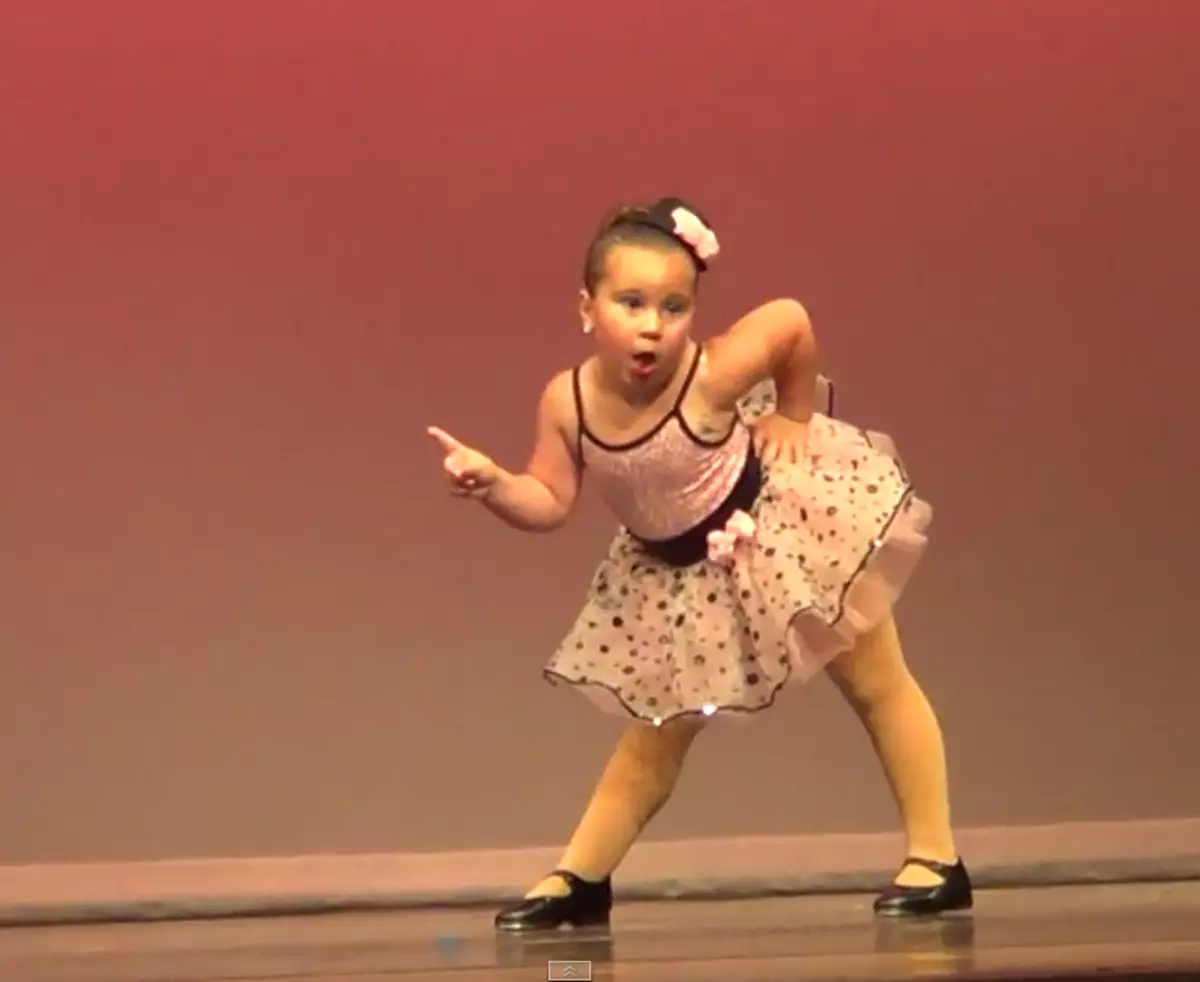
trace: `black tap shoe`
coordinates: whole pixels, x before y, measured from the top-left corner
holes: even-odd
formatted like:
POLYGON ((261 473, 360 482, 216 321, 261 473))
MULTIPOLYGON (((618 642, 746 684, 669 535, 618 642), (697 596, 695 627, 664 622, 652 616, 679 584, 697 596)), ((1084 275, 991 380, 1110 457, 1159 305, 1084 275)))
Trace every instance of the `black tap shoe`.
POLYGON ((942 877, 941 883, 930 886, 903 886, 892 884, 879 895, 874 904, 875 914, 882 916, 934 916, 947 912, 970 910, 973 905, 973 887, 968 873, 960 857, 954 864, 947 864, 917 857, 908 857, 904 865, 918 865, 942 877))
POLYGON ((565 925, 577 928, 608 925, 613 904, 611 877, 606 877, 600 881, 588 881, 566 870, 555 870, 551 875, 558 876, 566 882, 570 892, 563 896, 541 896, 525 899, 499 912, 495 918, 496 930, 506 932, 542 931, 557 929, 565 925))

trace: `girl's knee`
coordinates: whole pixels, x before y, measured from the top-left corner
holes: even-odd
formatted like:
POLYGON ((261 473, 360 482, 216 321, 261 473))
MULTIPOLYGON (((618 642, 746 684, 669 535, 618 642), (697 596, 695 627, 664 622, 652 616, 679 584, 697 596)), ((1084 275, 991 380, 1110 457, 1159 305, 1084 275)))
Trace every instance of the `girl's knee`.
POLYGON ((894 625, 889 618, 861 637, 854 648, 838 657, 829 665, 829 674, 844 696, 857 705, 869 708, 916 683, 907 667, 894 625))

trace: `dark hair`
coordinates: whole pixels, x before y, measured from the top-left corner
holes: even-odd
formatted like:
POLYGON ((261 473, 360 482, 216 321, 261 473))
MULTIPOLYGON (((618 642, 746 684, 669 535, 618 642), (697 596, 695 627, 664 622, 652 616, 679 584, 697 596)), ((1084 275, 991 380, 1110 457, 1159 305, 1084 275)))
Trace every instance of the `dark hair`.
POLYGON ((650 205, 636 204, 621 204, 610 210, 598 227, 586 251, 583 269, 583 282, 588 293, 593 293, 603 277, 608 250, 617 245, 639 245, 682 250, 692 260, 698 274, 707 269, 707 265, 690 246, 673 232, 674 226, 669 214, 677 207, 686 208, 708 225, 708 221, 696 210, 679 198, 664 198, 650 205))

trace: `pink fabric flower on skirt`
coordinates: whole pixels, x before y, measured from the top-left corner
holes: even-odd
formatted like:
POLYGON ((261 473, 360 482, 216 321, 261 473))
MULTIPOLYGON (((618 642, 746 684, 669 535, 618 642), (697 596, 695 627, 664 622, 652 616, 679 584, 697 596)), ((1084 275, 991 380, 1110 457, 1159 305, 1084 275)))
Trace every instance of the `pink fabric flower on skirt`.
POLYGON ((701 260, 705 262, 719 253, 719 244, 715 233, 697 216, 687 208, 678 207, 672 211, 671 216, 675 223, 674 234, 687 243, 701 260))
POLYGON ((711 561, 726 568, 731 568, 734 564, 736 548, 740 542, 754 539, 757 529, 754 519, 745 511, 737 510, 730 516, 724 528, 711 531, 707 537, 708 550, 707 555, 711 561))

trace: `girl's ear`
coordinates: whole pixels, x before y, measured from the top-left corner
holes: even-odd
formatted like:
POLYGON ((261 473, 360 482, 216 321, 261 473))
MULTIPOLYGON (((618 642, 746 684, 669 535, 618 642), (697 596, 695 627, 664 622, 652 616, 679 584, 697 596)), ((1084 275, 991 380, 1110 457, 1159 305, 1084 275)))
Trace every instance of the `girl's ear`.
POLYGON ((586 288, 582 288, 580 292, 579 311, 581 319, 583 332, 586 334, 591 333, 594 329, 594 313, 595 303, 593 298, 586 288))

